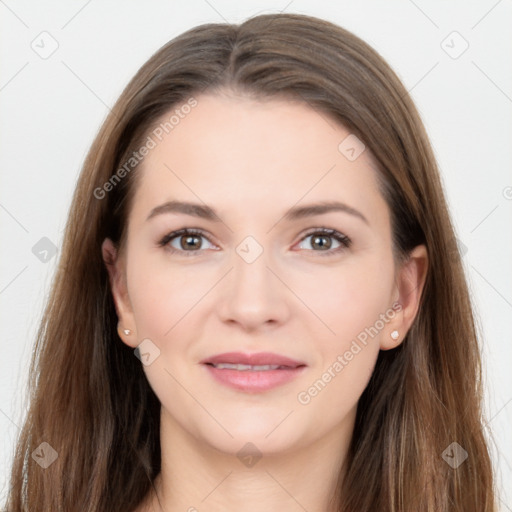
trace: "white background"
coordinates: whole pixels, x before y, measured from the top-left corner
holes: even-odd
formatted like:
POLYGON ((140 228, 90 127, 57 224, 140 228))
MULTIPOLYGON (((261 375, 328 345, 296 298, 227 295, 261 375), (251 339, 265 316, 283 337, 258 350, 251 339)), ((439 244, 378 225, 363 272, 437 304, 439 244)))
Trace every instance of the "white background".
POLYGON ((37 2, 0 0, 0 102, 2 107, 0 150, 1 165, 0 212, 1 239, 0 302, 1 313, 0 406, 0 503, 5 495, 7 474, 23 412, 28 364, 44 303, 56 267, 63 230, 76 180, 87 150, 105 116, 132 75, 161 45, 189 28, 207 22, 239 22, 254 14, 281 11, 314 15, 339 24, 367 41, 392 65, 415 100, 433 144, 458 235, 482 333, 486 388, 486 418, 498 446, 491 448, 502 491, 500 499, 501 512, 512 511, 512 335, 512 172, 512 0, 452 1, 433 0, 372 1, 265 1, 201 0, 154 2, 81 0, 37 2), (44 264, 32 252, 32 247, 44 236, 57 246, 57 255, 44 264), (43 60, 30 45, 50 48, 58 43, 55 53, 43 60), (451 58, 465 47, 464 39, 470 47, 457 58, 451 58))

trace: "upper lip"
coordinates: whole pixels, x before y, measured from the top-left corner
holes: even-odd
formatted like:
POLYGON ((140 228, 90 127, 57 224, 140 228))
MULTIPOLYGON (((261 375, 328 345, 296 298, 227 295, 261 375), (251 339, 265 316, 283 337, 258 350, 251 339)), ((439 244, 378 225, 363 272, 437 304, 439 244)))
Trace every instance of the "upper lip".
POLYGON ((238 352, 229 352, 215 355, 204 359, 200 363, 207 364, 218 364, 222 363, 237 364, 242 364, 254 366, 258 365, 276 365, 289 367, 293 368, 301 366, 305 366, 305 363, 293 359, 288 357, 273 353, 268 352, 264 352, 249 354, 238 352))

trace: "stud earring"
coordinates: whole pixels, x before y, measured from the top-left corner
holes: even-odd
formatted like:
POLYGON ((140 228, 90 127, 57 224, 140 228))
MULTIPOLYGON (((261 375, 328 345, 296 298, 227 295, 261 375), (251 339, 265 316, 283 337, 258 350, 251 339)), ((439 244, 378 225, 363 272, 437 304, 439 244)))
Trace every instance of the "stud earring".
POLYGON ((130 335, 132 331, 128 329, 124 329, 123 331, 125 335, 130 335))
POLYGON ((390 335, 393 340, 397 340, 399 337, 399 332, 397 330, 393 330, 395 331, 392 331, 390 335))

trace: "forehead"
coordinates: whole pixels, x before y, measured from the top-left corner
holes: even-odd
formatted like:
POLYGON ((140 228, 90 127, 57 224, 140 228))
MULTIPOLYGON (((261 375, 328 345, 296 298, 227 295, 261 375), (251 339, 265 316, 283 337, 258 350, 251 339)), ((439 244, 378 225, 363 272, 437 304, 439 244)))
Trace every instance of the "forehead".
MULTIPOLYGON (((137 170, 141 174, 136 192, 133 210, 143 215, 156 205, 169 199, 198 200, 217 206, 231 205, 243 211, 257 211, 276 203, 282 206, 292 206, 302 199, 345 200, 356 204, 372 198, 378 207, 379 194, 376 178, 377 169, 371 154, 366 149, 355 159, 349 159, 343 151, 348 140, 353 146, 354 135, 330 116, 303 103, 278 99, 260 101, 244 97, 220 95, 199 95, 194 107, 180 110, 180 104, 174 107, 157 121, 149 134, 154 143, 137 170)), ((355 146, 358 152, 362 146, 355 146)))

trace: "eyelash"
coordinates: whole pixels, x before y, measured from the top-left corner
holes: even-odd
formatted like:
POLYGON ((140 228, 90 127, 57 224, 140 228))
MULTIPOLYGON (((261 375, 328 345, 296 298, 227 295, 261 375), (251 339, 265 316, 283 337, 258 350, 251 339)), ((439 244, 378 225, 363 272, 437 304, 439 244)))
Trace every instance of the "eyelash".
MULTIPOLYGON (((351 239, 336 230, 327 228, 318 228, 307 232, 300 241, 301 242, 308 237, 317 234, 328 236, 333 238, 341 244, 341 246, 333 250, 318 251, 310 250, 310 252, 315 252, 320 253, 321 256, 327 256, 336 254, 350 247, 352 243, 351 239)), ((190 228, 183 228, 172 232, 171 232, 164 236, 157 244, 161 247, 168 246, 169 251, 174 254, 182 254, 187 257, 196 255, 202 251, 200 250, 185 251, 176 249, 167 244, 172 240, 180 236, 187 235, 193 235, 200 236, 212 243, 202 230, 190 228)))

